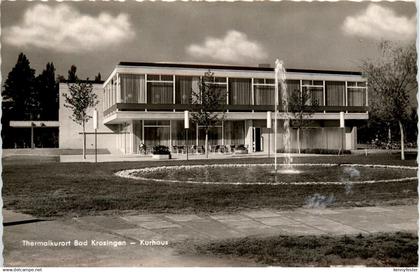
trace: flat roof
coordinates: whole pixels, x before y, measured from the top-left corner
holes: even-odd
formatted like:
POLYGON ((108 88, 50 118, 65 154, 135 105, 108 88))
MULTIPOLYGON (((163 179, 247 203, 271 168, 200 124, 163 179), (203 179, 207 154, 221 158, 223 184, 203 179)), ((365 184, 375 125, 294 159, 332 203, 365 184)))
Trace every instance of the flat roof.
MULTIPOLYGON (((223 69, 249 71, 274 71, 274 67, 266 67, 244 66, 229 65, 215 64, 198 64, 190 63, 152 62, 121 62, 117 65, 121 66, 125 66, 152 67, 157 67, 180 68, 187 68, 210 69, 216 70, 219 69, 223 69)), ((305 73, 333 74, 346 75, 362 75, 362 72, 352 71, 346 71, 326 70, 304 69, 286 68, 286 72, 305 73)))

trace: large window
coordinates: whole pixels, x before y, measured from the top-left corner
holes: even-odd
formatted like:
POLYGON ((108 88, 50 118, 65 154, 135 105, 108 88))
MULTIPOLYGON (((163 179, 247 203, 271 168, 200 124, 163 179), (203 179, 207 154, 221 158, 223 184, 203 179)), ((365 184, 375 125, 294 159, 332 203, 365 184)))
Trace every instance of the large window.
MULTIPOLYGON (((288 80, 286 81, 287 85, 287 91, 289 98, 291 97, 292 93, 300 93, 300 80, 288 80)), ((279 93, 280 98, 279 101, 281 101, 281 93, 279 93)), ((280 91, 280 88, 279 89, 280 91)))
POLYGON ((146 103, 145 88, 145 79, 144 75, 128 74, 120 74, 121 99, 121 103, 146 103))
POLYGON ((229 104, 234 105, 249 105, 253 102, 251 100, 252 94, 252 90, 251 79, 243 78, 229 78, 229 104))
POLYGON ((326 105, 329 106, 344 106, 345 104, 345 82, 335 81, 326 81, 325 83, 326 99, 326 105))
POLYGON ((174 85, 173 80, 173 76, 169 75, 147 75, 147 99, 148 103, 153 104, 173 104, 173 87, 174 85))
POLYGON ((116 76, 115 76, 105 85, 104 90, 104 110, 108 109, 112 106, 117 102, 116 97, 117 99, 117 83, 116 76))
POLYGON ((147 148, 150 148, 156 145, 161 145, 170 146, 170 121, 163 121, 145 120, 144 123, 144 142, 147 148))
POLYGON ((175 146, 185 146, 186 144, 186 134, 188 131, 188 140, 187 145, 192 146, 192 145, 196 145, 196 124, 192 123, 190 123, 190 127, 187 131, 184 127, 184 120, 173 120, 171 121, 172 141, 172 145, 175 146))
POLYGON ((349 106, 365 106, 366 104, 366 82, 347 82, 348 107, 349 106))
POLYGON ((226 100, 227 94, 227 78, 225 77, 213 77, 208 79, 210 79, 210 81, 207 81, 204 83, 209 85, 212 89, 213 90, 219 94, 220 102, 220 104, 226 104, 227 102, 227 98, 226 100))
MULTIPOLYGON (((223 133, 222 124, 220 124, 209 128, 208 135, 208 143, 210 147, 218 145, 222 145, 222 137, 223 133)), ((198 145, 204 147, 205 145, 205 128, 201 126, 198 126, 198 145)))
POLYGON ((243 121, 225 121, 224 124, 224 128, 225 132, 224 135, 225 141, 225 145, 236 145, 245 144, 245 122, 243 121))
POLYGON ((274 105, 275 101, 274 100, 274 96, 275 88, 274 79, 265 79, 257 78, 255 79, 254 80, 254 87, 255 105, 274 105))
POLYGON ((316 102, 318 106, 322 106, 324 105, 323 100, 323 81, 317 80, 303 80, 302 83, 302 91, 304 92, 308 92, 311 98, 308 104, 309 105, 313 104, 316 100, 316 102))
POLYGON ((199 77, 185 76, 176 76, 175 83, 176 95, 175 100, 176 98, 176 104, 189 104, 191 100, 192 96, 192 91, 197 92, 198 90, 199 77))

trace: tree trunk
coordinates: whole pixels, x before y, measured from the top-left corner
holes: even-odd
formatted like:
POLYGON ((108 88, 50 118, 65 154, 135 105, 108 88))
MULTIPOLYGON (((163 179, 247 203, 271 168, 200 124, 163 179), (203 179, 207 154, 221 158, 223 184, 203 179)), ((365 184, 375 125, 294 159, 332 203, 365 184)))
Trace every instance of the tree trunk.
POLYGON ((297 142, 298 150, 298 154, 301 154, 301 150, 300 139, 300 129, 298 126, 297 131, 297 142))
POLYGON ((405 160, 404 145, 404 132, 403 123, 402 125, 401 121, 398 121, 400 129, 400 133, 401 147, 401 160, 405 160))
POLYGON ((205 149, 206 157, 207 159, 209 154, 208 149, 208 130, 206 130, 205 137, 205 149))
POLYGON ((85 121, 82 121, 83 131, 83 152, 82 150, 83 154, 83 159, 86 159, 86 140, 85 125, 85 121))
POLYGON ((391 144, 392 138, 391 129, 390 125, 388 125, 388 143, 391 144))

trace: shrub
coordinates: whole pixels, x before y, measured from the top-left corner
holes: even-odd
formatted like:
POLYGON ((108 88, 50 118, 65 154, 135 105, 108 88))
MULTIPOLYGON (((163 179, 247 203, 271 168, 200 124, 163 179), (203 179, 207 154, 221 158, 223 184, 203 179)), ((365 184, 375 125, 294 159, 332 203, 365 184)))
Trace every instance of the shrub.
POLYGON ((247 149, 242 143, 241 145, 237 145, 235 149, 236 150, 247 150, 247 149))
MULTIPOLYGON (((345 150, 331 149, 313 148, 312 149, 308 148, 309 149, 301 149, 301 153, 304 154, 334 154, 332 155, 339 154, 351 154, 351 151, 349 150, 345 150)), ((277 149, 277 153, 285 153, 285 150, 283 149, 277 149)), ((290 153, 298 153, 298 150, 296 149, 292 149, 291 148, 290 153)))
POLYGON ((153 146, 152 153, 152 154, 157 155, 169 155, 171 154, 169 148, 169 147, 161 145, 155 145, 157 146, 153 146))

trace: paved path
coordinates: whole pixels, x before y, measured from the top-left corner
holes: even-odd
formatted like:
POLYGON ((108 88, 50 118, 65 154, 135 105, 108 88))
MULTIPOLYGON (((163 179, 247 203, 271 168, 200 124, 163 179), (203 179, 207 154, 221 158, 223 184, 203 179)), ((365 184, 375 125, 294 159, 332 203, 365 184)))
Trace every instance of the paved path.
MULTIPOLYGON (((232 154, 214 153, 210 153, 208 158, 203 154, 189 154, 189 160, 221 159, 238 158, 268 158, 268 154, 264 152, 255 152, 257 153, 243 154, 232 154)), ((157 161, 151 157, 151 155, 129 154, 100 154, 97 158, 98 162, 130 161, 157 161)), ((81 155, 60 155, 60 162, 94 162, 94 155, 88 155, 85 161, 81 155)), ((332 156, 327 154, 291 154, 292 157, 311 157, 328 156, 332 156)), ((172 160, 186 160, 186 154, 178 154, 174 153, 172 156, 172 160)), ((286 156, 282 153, 283 154, 277 154, 279 158, 286 156)), ((274 158, 272 153, 269 157, 274 158)))
POLYGON ((197 215, 193 214, 143 214, 120 216, 90 216, 32 223, 28 216, 3 210, 5 222, 9 224, 4 227, 5 265, 80 266, 104 266, 108 265, 121 266, 238 266, 242 265, 249 266, 253 264, 243 260, 227 259, 213 257, 187 256, 178 255, 174 245, 193 241, 202 242, 250 236, 289 235, 333 235, 404 231, 416 233, 418 217, 417 206, 366 207, 343 209, 299 209, 287 211, 263 210, 244 212, 233 214, 197 215), (88 241, 88 247, 35 247, 23 246, 23 240, 34 241, 88 241), (127 245, 118 247, 91 245, 92 240, 124 241, 127 245), (20 221, 29 223, 15 224, 20 221))

